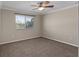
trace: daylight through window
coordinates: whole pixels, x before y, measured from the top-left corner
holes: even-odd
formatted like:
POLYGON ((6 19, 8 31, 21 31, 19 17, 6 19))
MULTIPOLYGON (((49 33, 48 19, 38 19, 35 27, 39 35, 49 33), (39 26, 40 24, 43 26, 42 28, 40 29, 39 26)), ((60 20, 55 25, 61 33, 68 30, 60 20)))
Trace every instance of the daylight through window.
POLYGON ((21 15, 16 15, 16 29, 23 29, 28 28, 33 26, 33 18, 35 17, 31 16, 21 15))

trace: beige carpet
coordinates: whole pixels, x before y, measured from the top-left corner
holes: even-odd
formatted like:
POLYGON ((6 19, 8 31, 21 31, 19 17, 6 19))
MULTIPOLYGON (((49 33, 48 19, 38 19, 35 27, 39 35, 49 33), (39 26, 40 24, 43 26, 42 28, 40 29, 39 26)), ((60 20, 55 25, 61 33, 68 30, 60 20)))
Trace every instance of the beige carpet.
POLYGON ((44 38, 34 38, 36 39, 31 39, 17 42, 13 43, 6 44, 2 45, 0 45, 0 56, 5 57, 74 57, 78 56, 78 48, 76 47, 65 44, 51 40, 44 38))

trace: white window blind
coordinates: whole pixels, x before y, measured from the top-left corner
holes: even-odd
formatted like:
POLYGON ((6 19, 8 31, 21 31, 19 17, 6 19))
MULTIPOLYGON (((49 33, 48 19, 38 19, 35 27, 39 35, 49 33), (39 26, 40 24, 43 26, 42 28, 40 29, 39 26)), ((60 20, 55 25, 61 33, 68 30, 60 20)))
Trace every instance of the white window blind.
POLYGON ((33 27, 33 18, 35 17, 31 16, 21 15, 16 14, 16 29, 25 29, 26 28, 33 27))

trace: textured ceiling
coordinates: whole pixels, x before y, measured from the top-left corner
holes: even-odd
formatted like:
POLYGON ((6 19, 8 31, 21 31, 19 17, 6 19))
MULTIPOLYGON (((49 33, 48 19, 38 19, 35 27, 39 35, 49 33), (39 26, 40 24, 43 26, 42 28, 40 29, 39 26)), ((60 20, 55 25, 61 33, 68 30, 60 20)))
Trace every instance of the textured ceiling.
POLYGON ((50 5, 53 4, 54 6, 54 8, 49 8, 42 11, 36 10, 32 10, 35 8, 30 5, 36 4, 41 1, 3 1, 2 4, 2 9, 7 9, 16 11, 29 13, 32 14, 37 14, 41 13, 42 14, 46 14, 50 12, 51 11, 53 11, 63 8, 77 4, 77 1, 50 1, 50 5))

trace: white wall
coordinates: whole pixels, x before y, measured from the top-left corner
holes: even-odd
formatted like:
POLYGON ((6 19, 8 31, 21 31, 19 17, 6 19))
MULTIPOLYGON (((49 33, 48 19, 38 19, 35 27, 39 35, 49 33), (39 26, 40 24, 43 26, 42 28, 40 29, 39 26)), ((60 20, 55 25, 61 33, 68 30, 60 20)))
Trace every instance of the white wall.
POLYGON ((73 45, 78 47, 78 40, 77 36, 79 35, 77 35, 78 29, 77 25, 78 27, 78 7, 71 7, 73 8, 66 9, 61 11, 55 12, 51 14, 49 14, 44 16, 43 25, 43 37, 49 38, 50 39, 59 41, 65 43, 73 45))
MULTIPOLYGON (((79 45, 79 0, 78 2, 78 47, 79 45)), ((78 48, 78 57, 79 55, 79 46, 78 48)))
POLYGON ((0 41, 1 39, 1 34, 2 36, 1 31, 2 33, 1 28, 1 8, 0 11, 0 41))
POLYGON ((2 21, 1 16, 1 12, 2 2, 0 2, 0 41, 2 38, 1 39, 2 35, 1 31, 2 33, 1 28, 2 30, 1 26, 2 28, 1 23, 1 19, 2 21))
POLYGON ((35 16, 34 23, 34 24, 33 28, 29 28, 22 30, 16 30, 15 19, 15 13, 14 15, 15 12, 14 11, 6 10, 2 10, 2 31, 3 29, 2 33, 3 39, 0 39, 0 44, 11 42, 16 41, 28 39, 33 38, 40 37, 40 17, 39 16, 35 16))
POLYGON ((79 47, 78 49, 78 58, 79 56, 79 47))
POLYGON ((40 29, 41 35, 40 35, 42 38, 43 34, 43 16, 45 15, 40 15, 40 29))

